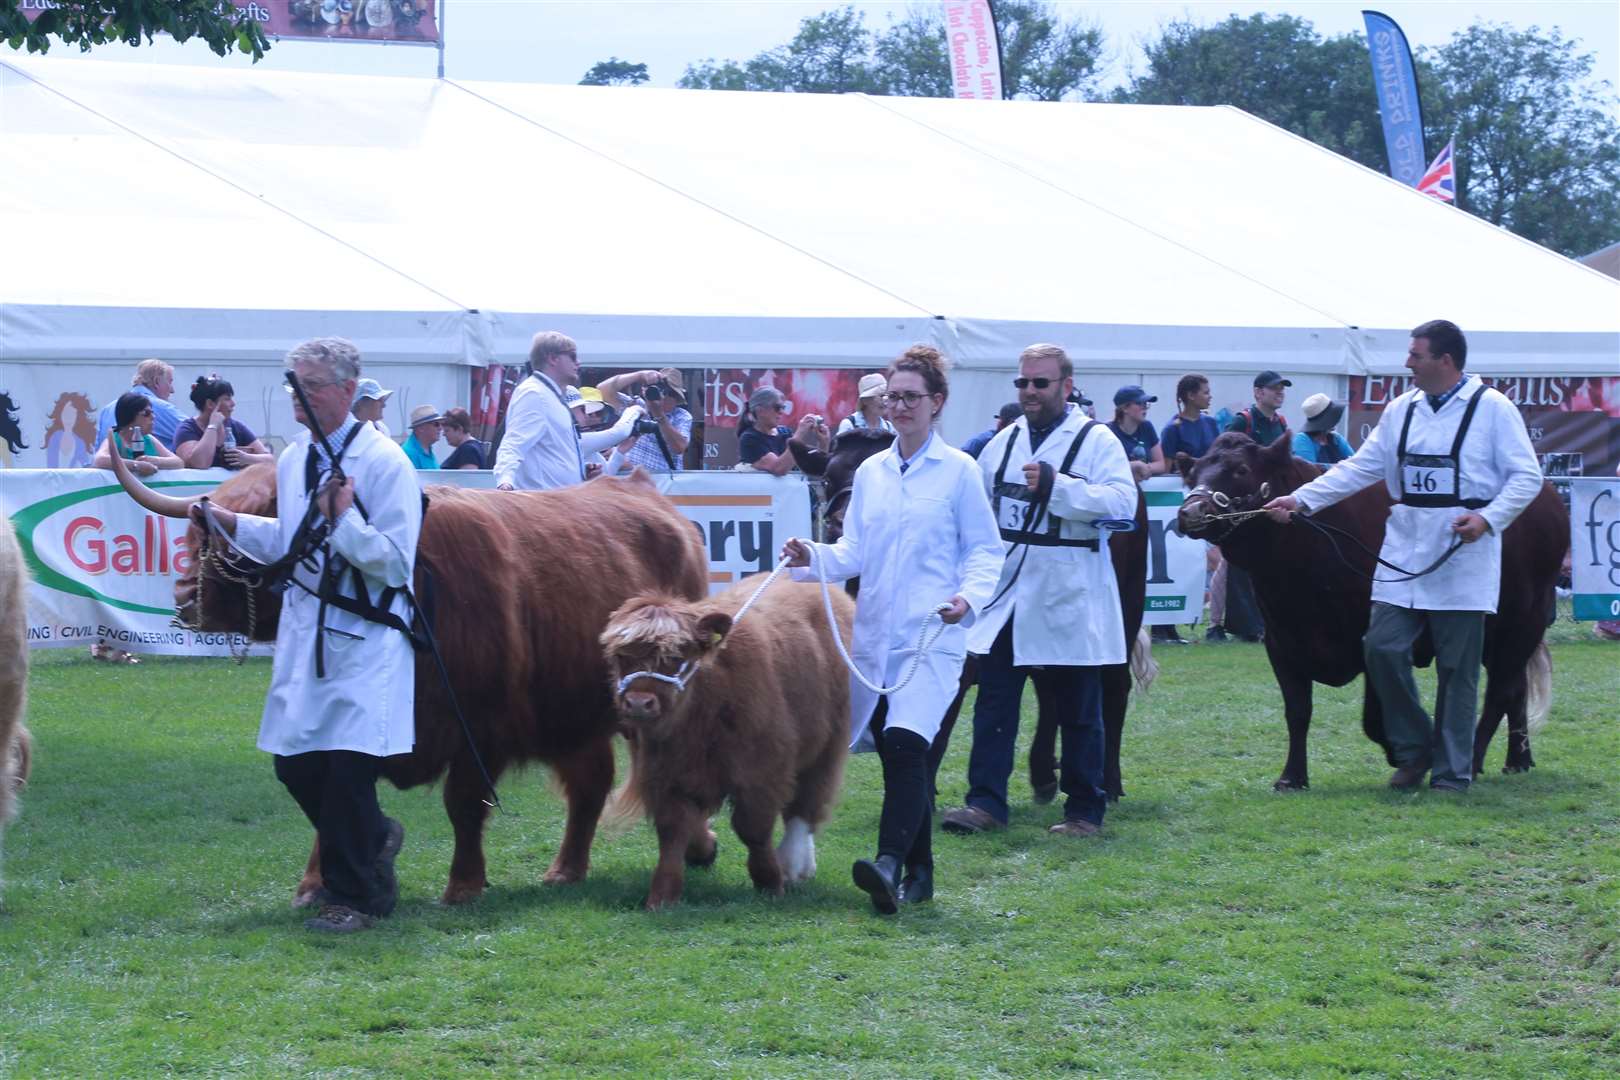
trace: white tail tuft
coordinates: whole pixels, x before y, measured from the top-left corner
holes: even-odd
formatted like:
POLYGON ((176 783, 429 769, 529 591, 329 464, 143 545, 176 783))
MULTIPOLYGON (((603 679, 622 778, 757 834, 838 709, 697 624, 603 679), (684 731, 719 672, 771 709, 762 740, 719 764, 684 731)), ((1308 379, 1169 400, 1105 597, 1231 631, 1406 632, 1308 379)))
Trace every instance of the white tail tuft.
POLYGON ((1144 691, 1149 689, 1158 675, 1159 667, 1152 654, 1151 635, 1148 627, 1144 624, 1140 628, 1129 658, 1129 664, 1139 690, 1144 691))
POLYGON ((623 783, 609 795, 599 825, 601 833, 609 837, 617 837, 627 832, 636 824, 645 818, 647 811, 640 789, 637 761, 639 748, 634 738, 626 735, 629 752, 627 774, 623 783))
POLYGON ((1539 732, 1549 719, 1553 695, 1552 682, 1552 665, 1550 651, 1543 640, 1527 663, 1526 677, 1527 681, 1526 713, 1528 731, 1532 734, 1539 732))

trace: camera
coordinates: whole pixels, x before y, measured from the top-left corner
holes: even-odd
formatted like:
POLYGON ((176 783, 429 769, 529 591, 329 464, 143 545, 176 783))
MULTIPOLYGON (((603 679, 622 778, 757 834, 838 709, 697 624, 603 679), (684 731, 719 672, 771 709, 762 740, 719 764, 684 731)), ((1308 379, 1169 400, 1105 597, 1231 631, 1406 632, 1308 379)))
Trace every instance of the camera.
POLYGON ((647 385, 643 391, 643 396, 646 401, 650 402, 662 400, 668 391, 667 387, 663 382, 647 385))
POLYGON ((642 435, 655 434, 660 431, 660 424, 656 421, 638 418, 634 422, 632 430, 634 434, 638 436, 642 435))

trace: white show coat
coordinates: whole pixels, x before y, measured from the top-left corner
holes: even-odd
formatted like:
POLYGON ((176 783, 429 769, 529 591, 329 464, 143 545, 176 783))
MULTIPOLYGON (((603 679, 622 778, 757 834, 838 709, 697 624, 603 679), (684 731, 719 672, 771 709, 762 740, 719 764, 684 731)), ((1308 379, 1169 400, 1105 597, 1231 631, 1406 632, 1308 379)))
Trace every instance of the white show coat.
MULTIPOLYGON (((817 563, 824 566, 829 583, 861 577, 850 655, 866 678, 885 687, 895 684, 915 653, 924 617, 955 596, 962 595, 970 610, 959 624, 947 626, 925 654, 911 683, 890 697, 885 725, 913 731, 931 743, 957 690, 965 655, 966 628, 989 599, 1002 562, 1002 547, 974 460, 946 444, 936 433, 902 476, 897 443, 862 463, 856 473, 842 538, 834 545, 812 544, 812 567, 792 570, 794 580, 818 581, 817 563)), ((863 745, 878 696, 851 676, 851 746, 863 745)))
MULTIPOLYGON (((1394 581, 1402 575, 1381 566, 1376 571, 1372 600, 1418 610, 1496 611, 1500 587, 1502 533, 1540 492, 1544 480, 1519 410, 1503 395, 1473 377, 1435 414, 1424 392, 1414 388, 1386 406, 1377 426, 1352 456, 1293 493, 1303 511, 1316 512, 1382 480, 1393 499, 1401 498, 1402 471, 1396 455, 1402 426, 1413 409, 1407 441, 1408 454, 1448 455, 1468 403, 1475 394, 1483 394, 1460 453, 1459 495, 1466 499, 1490 499, 1489 505, 1477 511, 1491 527, 1479 540, 1462 546, 1438 571, 1409 581, 1394 581)), ((1391 509, 1380 556, 1409 571, 1422 570, 1440 557, 1456 538, 1451 526, 1464 507, 1421 507, 1398 504, 1391 509)))
MULTIPOLYGON (((1010 615, 1013 621, 1013 654, 1015 666, 1091 666, 1121 664, 1126 660, 1122 612, 1117 580, 1107 546, 1108 532, 1090 524, 1099 519, 1134 520, 1139 492, 1119 438, 1101 423, 1089 432, 1067 476, 1058 471, 1076 436, 1089 418, 1073 406, 1031 458, 1027 416, 999 431, 978 457, 984 489, 992 493, 996 474, 1012 440, 1003 482, 1024 484, 1023 465, 1030 461, 1048 462, 1056 473, 1047 513, 1060 522, 1060 536, 1073 539, 1099 538, 1098 549, 1059 547, 1005 545, 1008 553, 995 596, 1017 571, 1017 583, 980 618, 969 635, 968 649, 978 655, 988 654, 1010 615)), ((1011 500, 1004 500, 997 512, 1007 514, 1018 509, 1011 500)), ((1019 524, 1011 518, 1002 524, 1019 524)))
POLYGON ((496 455, 493 471, 496 484, 509 484, 519 490, 551 490, 582 482, 588 457, 629 437, 634 421, 644 414, 640 406, 629 406, 611 428, 581 435, 559 386, 546 375, 536 372, 520 381, 508 401, 505 431, 496 455))
MULTIPOLYGON (((414 652, 405 634, 330 606, 325 613, 325 631, 318 629, 317 575, 300 566, 283 598, 273 659, 272 679, 262 717, 258 748, 274 754, 289 755, 320 750, 348 750, 379 756, 407 753, 414 743, 414 652), (316 678, 316 634, 324 636, 325 678, 316 678)), ((405 586, 411 581, 422 518, 421 495, 414 468, 400 447, 364 423, 340 462, 370 517, 369 524, 355 507, 342 515, 330 536, 330 547, 360 571, 373 603, 385 587, 405 586)), ((252 557, 267 564, 285 555, 306 508, 305 469, 311 438, 306 429, 284 449, 277 463, 277 518, 238 515, 235 542, 252 557)), ((399 595, 390 610, 409 621, 408 603, 399 595)), ((344 574, 338 591, 353 597, 352 575, 344 574)))

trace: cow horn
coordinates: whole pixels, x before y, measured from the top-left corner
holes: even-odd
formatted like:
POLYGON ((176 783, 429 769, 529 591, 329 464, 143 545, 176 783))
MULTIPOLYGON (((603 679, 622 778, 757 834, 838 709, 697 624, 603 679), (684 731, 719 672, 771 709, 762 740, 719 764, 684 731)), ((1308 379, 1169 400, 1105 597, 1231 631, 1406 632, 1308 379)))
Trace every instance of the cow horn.
POLYGON ((109 432, 107 444, 113 471, 127 494, 146 510, 160 515, 177 518, 185 518, 189 516, 190 507, 201 497, 181 498, 162 494, 151 489, 135 477, 113 443, 113 434, 109 432))

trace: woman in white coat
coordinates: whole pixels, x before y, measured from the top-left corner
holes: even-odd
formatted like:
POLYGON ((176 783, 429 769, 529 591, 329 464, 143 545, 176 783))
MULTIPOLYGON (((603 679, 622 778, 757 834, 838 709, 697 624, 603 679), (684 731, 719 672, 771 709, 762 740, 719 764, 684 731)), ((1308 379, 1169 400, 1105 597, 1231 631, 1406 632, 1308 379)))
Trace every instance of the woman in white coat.
POLYGON ((861 578, 851 654, 862 675, 875 684, 895 686, 912 664, 926 617, 939 611, 945 628, 921 659, 915 675, 900 691, 882 697, 851 677, 851 744, 859 747, 874 737, 883 765, 885 789, 876 857, 855 862, 852 875, 880 913, 895 914, 899 904, 929 900, 933 891, 928 751, 956 691, 965 656, 966 629, 991 597, 1003 564, 1003 547, 976 462, 935 435, 933 427, 948 397, 944 358, 932 347, 919 345, 909 349, 888 368, 885 400, 899 438, 890 448, 865 461, 857 470, 842 538, 832 546, 791 539, 783 549, 797 580, 861 578))

